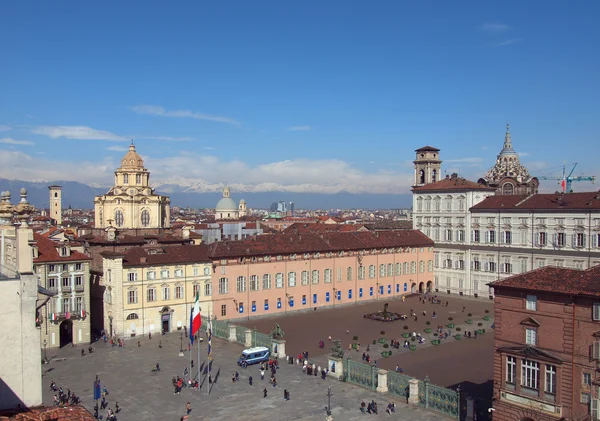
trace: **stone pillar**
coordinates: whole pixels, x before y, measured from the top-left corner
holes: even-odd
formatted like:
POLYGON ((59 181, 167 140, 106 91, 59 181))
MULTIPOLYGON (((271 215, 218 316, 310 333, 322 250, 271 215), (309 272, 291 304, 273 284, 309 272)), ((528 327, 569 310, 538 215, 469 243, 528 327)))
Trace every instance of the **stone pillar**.
POLYGON ((409 380, 409 393, 408 402, 409 404, 413 404, 415 405, 419 403, 419 380, 414 378, 409 380))
POLYGON ((344 365, 343 360, 344 359, 336 357, 330 356, 328 358, 328 375, 333 377, 337 379, 343 377, 344 369, 344 365), (335 367, 335 372, 331 369, 335 367))
POLYGON ((245 334, 245 346, 248 348, 252 347, 252 330, 248 329, 246 329, 245 334))
POLYGON ((236 327, 235 325, 229 325, 229 342, 235 343, 237 342, 237 338, 236 327))
POLYGON ((465 421, 474 421, 475 419, 475 398, 469 395, 466 399, 466 416, 465 421))
POLYGON ((388 371, 383 369, 379 369, 377 372, 378 380, 377 392, 382 393, 387 393, 388 391, 387 378, 388 371))
POLYGON ((272 353, 273 351, 277 357, 282 359, 286 358, 286 351, 285 347, 286 341, 283 339, 272 339, 272 347, 273 345, 272 353), (277 352, 275 353, 275 349, 277 349, 277 352))

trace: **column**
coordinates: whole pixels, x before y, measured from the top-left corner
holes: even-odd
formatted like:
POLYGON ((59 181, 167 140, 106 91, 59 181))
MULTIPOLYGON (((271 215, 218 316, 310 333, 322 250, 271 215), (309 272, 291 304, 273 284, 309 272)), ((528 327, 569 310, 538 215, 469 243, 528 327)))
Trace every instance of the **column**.
POLYGON ((343 360, 344 359, 331 356, 329 356, 328 359, 328 375, 333 377, 337 379, 343 377, 344 369, 344 365, 343 360))
POLYGON ((229 342, 235 343, 237 342, 236 327, 235 325, 229 325, 229 342))
POLYGON ((411 404, 415 405, 419 403, 419 386, 418 388, 419 380, 417 379, 410 379, 409 382, 409 392, 408 403, 411 404))
POLYGON ((282 339, 274 339, 272 340, 273 348, 273 352, 275 352, 275 348, 277 350, 276 355, 279 358, 286 358, 286 351, 285 347, 286 341, 282 339))
POLYGON ((246 329, 245 334, 245 346, 248 348, 252 347, 252 330, 248 329, 246 329))
POLYGON ((387 378, 388 371, 383 369, 379 369, 377 372, 378 380, 377 392, 382 393, 387 393, 388 391, 387 378))

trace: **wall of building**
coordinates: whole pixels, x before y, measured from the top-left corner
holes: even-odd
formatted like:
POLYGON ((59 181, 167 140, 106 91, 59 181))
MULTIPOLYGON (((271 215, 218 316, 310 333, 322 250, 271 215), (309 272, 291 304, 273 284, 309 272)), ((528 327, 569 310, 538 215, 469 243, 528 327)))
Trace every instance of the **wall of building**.
POLYGON ((297 255, 295 259, 288 256, 273 257, 270 261, 253 263, 252 259, 217 261, 213 281, 213 304, 217 317, 231 319, 264 316, 311 309, 315 307, 329 307, 371 300, 392 298, 418 291, 420 286, 423 291, 433 283, 433 248, 410 248, 404 253, 389 252, 384 254, 381 249, 375 254, 358 254, 341 256, 337 253, 328 253, 297 255), (258 286, 256 290, 252 290, 252 276, 256 276, 258 286), (364 279, 359 279, 359 271, 364 269, 364 279), (295 282, 290 282, 290 273, 294 273, 295 282), (303 271, 309 279, 303 284, 303 271), (370 267, 374 268, 374 276, 370 277, 370 267), (387 272, 391 265, 392 273, 387 272), (350 267, 351 277, 347 276, 350 267))
POLYGON ((212 264, 207 262, 173 265, 130 267, 123 268, 122 258, 104 258, 104 267, 103 284, 106 290, 104 297, 104 325, 107 333, 112 322, 113 334, 124 338, 152 333, 159 334, 164 327, 168 331, 180 330, 189 325, 190 312, 196 297, 195 291, 199 291, 201 313, 204 318, 212 314, 212 296, 213 288, 211 280, 212 264), (154 300, 149 300, 148 290, 154 289, 154 300), (164 289, 168 289, 169 297, 165 298, 164 289), (167 322, 169 326, 163 326, 163 315, 167 322), (161 277, 163 271, 167 271, 169 276, 161 277), (150 273, 155 273, 155 278, 151 279, 150 273), (178 290, 181 294, 177 296, 178 290))
MULTIPOLYGON (((533 411, 537 416, 533 419, 548 420, 555 420, 561 416, 571 419, 580 419, 589 412, 589 403, 586 403, 587 398, 598 399, 598 389, 587 382, 596 378, 596 361, 590 358, 592 344, 599 339, 593 336, 600 334, 600 321, 592 320, 593 300, 584 298, 574 298, 547 293, 543 294, 501 290, 495 297, 495 317, 494 394, 496 398, 494 420, 514 420, 532 413, 532 408, 539 407, 539 403, 550 403, 559 407, 561 412, 558 416, 548 416, 538 409, 533 411), (543 391, 538 398, 521 390, 521 371, 520 364, 522 357, 517 357, 517 365, 515 386, 511 388, 506 381, 506 356, 498 352, 499 348, 523 345, 526 341, 526 335, 524 321, 531 317, 538 323, 536 348, 560 359, 560 363, 550 362, 558 367, 557 374, 556 402, 545 401, 543 391), (537 296, 536 311, 526 309, 526 298, 528 294, 537 296), (518 395, 521 402, 514 402, 503 398, 504 391, 518 395)), ((539 361, 542 371, 548 362, 531 354, 529 359, 539 361)), ((543 370, 540 376, 540 389, 545 388, 545 380, 543 370)))

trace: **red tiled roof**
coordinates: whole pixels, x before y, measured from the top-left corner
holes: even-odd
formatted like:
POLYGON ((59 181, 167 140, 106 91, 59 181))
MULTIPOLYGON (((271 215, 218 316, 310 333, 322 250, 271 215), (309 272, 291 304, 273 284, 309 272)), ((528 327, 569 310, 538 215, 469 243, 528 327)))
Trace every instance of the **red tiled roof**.
POLYGON ((517 211, 522 210, 555 210, 559 209, 572 210, 589 210, 591 209, 600 210, 600 192, 580 192, 576 193, 572 193, 534 194, 527 197, 517 196, 490 196, 471 208, 471 211, 481 211, 503 209, 509 209, 517 211))
POLYGON ((295 223, 282 231, 285 233, 295 232, 298 233, 311 233, 334 232, 353 232, 358 231, 364 228, 364 225, 352 224, 325 224, 303 223, 295 223))
POLYGON ((403 230, 401 231, 369 232, 326 232, 317 234, 313 233, 299 233, 288 232, 264 236, 255 236, 245 240, 213 243, 210 247, 209 256, 214 259, 262 255, 295 254, 321 252, 331 252, 355 250, 365 250, 377 248, 408 247, 432 247, 435 243, 418 230, 403 230))
POLYGON ((4 419, 12 421, 94 421, 95 419, 91 413, 82 406, 77 405, 73 406, 72 405, 67 407, 45 407, 31 408, 18 412, 5 411, 0 413, 0 419, 4 419), (10 418, 4 418, 4 413, 10 418))
POLYGON ((494 287, 495 291, 502 291, 503 288, 554 293, 564 295, 583 295, 600 297, 600 264, 585 270, 570 269, 566 268, 552 266, 548 266, 525 273, 517 275, 490 283, 490 286, 494 287))
POLYGON ((425 191, 437 191, 460 190, 479 190, 494 191, 495 189, 486 186, 460 177, 447 177, 434 183, 426 184, 422 186, 415 187, 411 190, 418 192, 425 191))
POLYGON ((154 239, 158 241, 158 243, 169 244, 173 244, 187 242, 184 239, 170 235, 152 235, 140 236, 118 235, 115 241, 110 241, 104 236, 95 236, 92 234, 86 234, 86 235, 78 237, 78 240, 84 241, 90 244, 113 244, 142 245, 146 244, 148 240, 154 239))
MULTIPOLYGON (((142 266, 151 266, 167 264, 181 264, 199 262, 212 262, 208 255, 209 245, 201 244, 199 245, 193 245, 171 246, 162 248, 158 247, 134 247, 124 253, 123 267, 142 266), (158 252, 152 255, 153 250, 158 252)), ((103 256, 109 257, 109 254, 103 252, 103 256)))
MULTIPOLYGON (((34 239, 38 248, 38 256, 32 260, 35 263, 58 262, 83 261, 91 260, 91 258, 83 253, 71 249, 69 256, 60 256, 58 250, 61 246, 61 243, 57 243, 49 239, 38 233, 34 233, 34 239)), ((70 243, 65 243, 65 245, 70 246, 70 243)))

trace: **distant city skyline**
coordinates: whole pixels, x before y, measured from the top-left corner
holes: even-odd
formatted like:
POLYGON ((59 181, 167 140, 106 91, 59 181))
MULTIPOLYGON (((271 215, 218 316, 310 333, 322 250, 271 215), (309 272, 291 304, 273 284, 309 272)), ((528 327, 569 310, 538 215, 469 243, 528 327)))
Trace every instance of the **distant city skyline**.
MULTIPOLYGON (((427 144, 441 149, 442 171, 477 180, 493 165, 503 143, 505 124, 510 123, 514 148, 533 176, 558 174, 563 163, 579 162, 574 175, 600 175, 595 155, 600 125, 598 110, 600 58, 597 52, 599 3, 591 0, 570 4, 514 1, 445 3, 384 1, 374 4, 334 1, 325 3, 309 0, 295 4, 276 2, 217 4, 145 2, 142 9, 138 3, 105 2, 101 6, 76 2, 51 3, 8 3, 0 6, 0 35, 4 65, 0 67, 0 178, 36 181, 70 180, 103 187, 113 185, 113 173, 132 138, 152 175, 152 185, 173 185, 174 191, 213 191, 227 182, 234 192, 353 193, 409 194, 413 179, 414 150, 427 144)), ((598 189, 588 181, 572 185, 576 191, 598 189)), ((544 182, 541 191, 558 190, 557 182, 544 182)))

